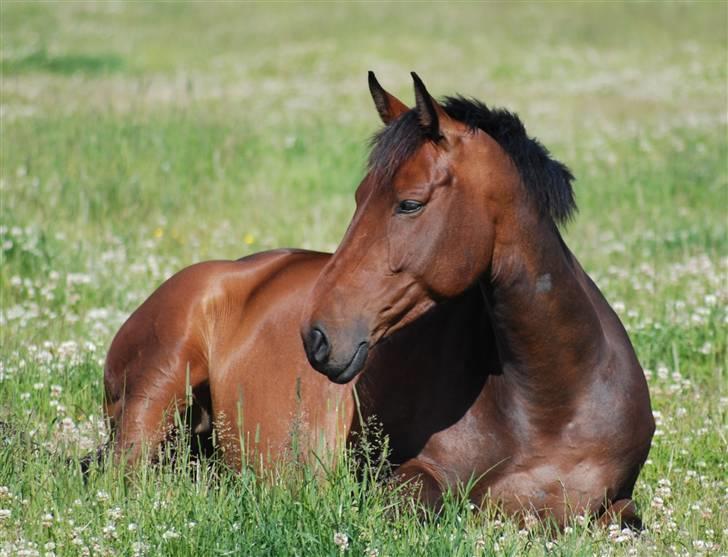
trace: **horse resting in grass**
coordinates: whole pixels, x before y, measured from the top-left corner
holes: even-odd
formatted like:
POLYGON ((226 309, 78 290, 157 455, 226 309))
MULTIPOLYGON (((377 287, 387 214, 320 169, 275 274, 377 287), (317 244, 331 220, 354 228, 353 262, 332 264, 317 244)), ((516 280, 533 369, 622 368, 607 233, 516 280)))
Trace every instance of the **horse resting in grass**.
POLYGON ((438 509, 445 489, 470 482, 473 503, 493 502, 504 512, 522 517, 532 513, 563 526, 577 512, 639 528, 640 520, 630 496, 650 447, 654 425, 646 379, 619 318, 564 243, 557 227, 575 210, 570 171, 528 136, 517 115, 457 96, 436 102, 413 72, 416 106, 412 110, 385 91, 370 71, 369 83, 375 106, 386 126, 375 137, 367 174, 356 191, 356 212, 335 254, 276 249, 234 261, 209 261, 186 268, 165 282, 130 317, 113 340, 105 366, 106 413, 112 426, 115 457, 133 464, 162 443, 173 413, 192 401, 192 432, 207 436, 214 426, 224 460, 236 468, 251 459, 264 469, 290 454, 293 429, 301 446, 313 452, 353 438, 360 422, 375 416, 388 438, 395 478, 412 482, 422 503, 438 509))

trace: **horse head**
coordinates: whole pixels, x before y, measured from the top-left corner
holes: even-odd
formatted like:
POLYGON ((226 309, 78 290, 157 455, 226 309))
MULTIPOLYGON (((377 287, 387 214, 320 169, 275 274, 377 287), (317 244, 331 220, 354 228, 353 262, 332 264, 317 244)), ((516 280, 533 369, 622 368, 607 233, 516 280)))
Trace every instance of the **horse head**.
POLYGON ((518 171, 502 147, 483 130, 454 118, 431 96, 418 76, 413 73, 416 107, 410 110, 400 101, 384 90, 370 71, 370 88, 375 105, 386 127, 376 136, 367 174, 356 191, 356 211, 341 244, 322 272, 310 295, 304 315, 301 333, 308 359, 312 366, 336 382, 343 383, 352 379, 364 367, 369 350, 384 338, 411 322, 439 301, 460 295, 488 269, 494 246, 495 230, 499 214, 508 208, 514 185, 520 181, 518 171))

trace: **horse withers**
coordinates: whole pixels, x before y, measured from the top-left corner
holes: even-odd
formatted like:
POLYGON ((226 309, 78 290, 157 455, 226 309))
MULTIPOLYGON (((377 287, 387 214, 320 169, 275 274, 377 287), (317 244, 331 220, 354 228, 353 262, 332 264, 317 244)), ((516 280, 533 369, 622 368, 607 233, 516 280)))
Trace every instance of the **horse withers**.
POLYGON ((512 514, 534 513, 563 525, 574 513, 619 517, 624 524, 640 524, 630 495, 647 455, 654 427, 646 381, 626 333, 615 313, 566 247, 557 227, 575 211, 570 172, 529 136, 516 115, 459 97, 435 101, 414 73, 416 108, 410 109, 383 89, 370 73, 370 90, 385 127, 376 137, 367 174, 356 192, 357 211, 335 255, 293 250, 266 252, 237 261, 208 262, 189 267, 167 281, 129 318, 112 343, 105 370, 106 411, 113 425, 116 457, 137 463, 145 446, 153 450, 163 441, 173 410, 194 402, 192 430, 203 435, 215 426, 226 461, 235 466, 252 456, 263 466, 271 466, 289 453, 293 431, 306 450, 327 450, 353 435, 361 418, 376 417, 389 439, 391 461, 400 480, 412 480, 422 501, 437 508, 444 490, 467 482, 474 486, 469 495, 477 505, 488 499, 512 514), (354 388, 359 406, 355 420, 354 388))

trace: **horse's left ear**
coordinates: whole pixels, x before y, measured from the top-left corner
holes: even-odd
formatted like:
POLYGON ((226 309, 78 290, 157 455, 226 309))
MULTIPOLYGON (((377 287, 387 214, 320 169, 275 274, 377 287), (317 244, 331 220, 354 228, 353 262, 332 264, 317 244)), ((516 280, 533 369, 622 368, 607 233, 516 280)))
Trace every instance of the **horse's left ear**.
POLYGON ((384 124, 388 124, 403 113, 409 110, 407 106, 394 96, 387 92, 380 84, 372 71, 368 71, 368 78, 369 88, 376 108, 384 124))
POLYGON ((423 82, 415 72, 411 72, 414 83, 414 88, 416 103, 416 108, 421 126, 429 137, 436 140, 442 137, 440 129, 442 120, 446 119, 447 115, 440 105, 434 100, 428 92, 423 82))

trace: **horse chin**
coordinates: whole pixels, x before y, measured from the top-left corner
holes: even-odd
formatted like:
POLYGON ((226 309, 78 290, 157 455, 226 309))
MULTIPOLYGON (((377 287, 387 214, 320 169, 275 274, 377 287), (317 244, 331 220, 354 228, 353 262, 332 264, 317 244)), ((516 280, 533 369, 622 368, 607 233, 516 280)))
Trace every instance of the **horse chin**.
POLYGON ((433 298, 426 298, 416 303, 415 303, 411 309, 399 317, 396 321, 387 324, 383 323, 376 327, 370 336, 370 347, 373 347, 381 342, 386 340, 391 336, 406 327, 432 309, 437 303, 433 298))
POLYGON ((367 360, 369 348, 368 343, 362 342, 358 347, 352 359, 347 366, 342 372, 335 376, 327 374, 331 381, 338 384, 345 384, 349 382, 361 372, 364 367, 367 360))

